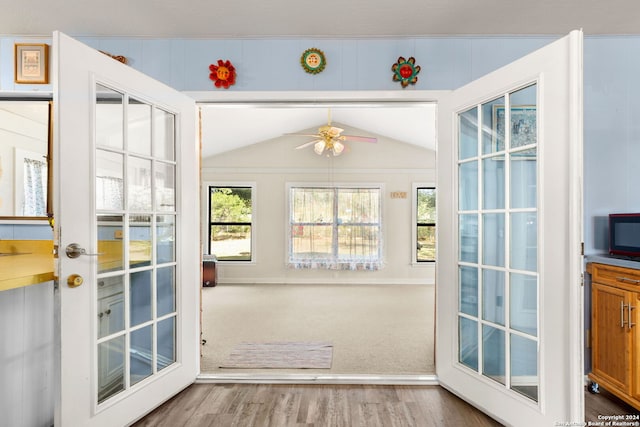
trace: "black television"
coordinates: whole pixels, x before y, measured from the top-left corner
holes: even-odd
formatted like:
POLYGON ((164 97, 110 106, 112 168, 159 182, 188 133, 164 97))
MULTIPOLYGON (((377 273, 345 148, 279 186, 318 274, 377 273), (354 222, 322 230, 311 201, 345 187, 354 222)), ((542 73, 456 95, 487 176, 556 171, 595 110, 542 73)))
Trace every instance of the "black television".
POLYGON ((619 214, 609 214, 609 253, 614 256, 631 257, 640 257, 640 213, 619 213, 619 214))

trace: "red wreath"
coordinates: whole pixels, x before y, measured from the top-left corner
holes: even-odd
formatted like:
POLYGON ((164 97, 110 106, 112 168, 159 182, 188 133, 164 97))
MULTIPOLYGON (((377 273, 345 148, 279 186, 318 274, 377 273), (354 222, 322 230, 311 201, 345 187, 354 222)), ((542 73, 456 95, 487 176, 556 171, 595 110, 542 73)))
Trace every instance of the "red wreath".
POLYGON ((229 60, 223 61, 219 59, 217 62, 217 65, 211 64, 209 68, 211 72, 209 78, 214 81, 217 88, 224 87, 222 88, 228 89, 231 85, 235 84, 236 72, 234 67, 229 60))

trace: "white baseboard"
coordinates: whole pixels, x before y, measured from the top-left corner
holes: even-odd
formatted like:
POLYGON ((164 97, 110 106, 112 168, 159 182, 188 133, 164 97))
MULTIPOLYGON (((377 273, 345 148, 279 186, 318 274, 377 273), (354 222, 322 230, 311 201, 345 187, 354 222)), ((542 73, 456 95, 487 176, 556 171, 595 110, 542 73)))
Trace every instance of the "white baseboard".
POLYGON ((327 385, 336 384, 373 385, 418 385, 423 386, 436 385, 440 385, 439 381, 436 375, 363 375, 356 374, 352 375, 344 374, 271 374, 267 375, 251 374, 233 374, 200 374, 196 379, 196 383, 236 383, 259 384, 323 384, 327 385))
POLYGON ((316 279, 268 278, 260 278, 259 281, 255 277, 251 278, 228 278, 218 279, 218 284, 280 284, 303 285, 407 285, 430 286, 435 285, 435 280, 431 279, 384 279, 362 280, 351 280, 345 281, 344 279, 337 281, 330 279, 316 279))

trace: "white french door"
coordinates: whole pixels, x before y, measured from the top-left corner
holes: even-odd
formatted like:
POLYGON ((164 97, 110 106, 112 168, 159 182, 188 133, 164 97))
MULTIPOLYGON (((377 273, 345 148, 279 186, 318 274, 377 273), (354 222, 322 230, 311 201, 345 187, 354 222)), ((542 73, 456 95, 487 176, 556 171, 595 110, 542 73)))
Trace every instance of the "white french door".
POLYGON ((450 101, 440 104, 438 151, 438 229, 436 370, 441 384, 507 425, 536 426, 583 421, 581 297, 582 163, 582 33, 577 31, 453 92, 450 101))
POLYGON ((56 303, 57 354, 59 369, 55 424, 63 426, 121 426, 131 423, 194 381, 198 372, 199 286, 199 210, 192 207, 198 199, 199 177, 199 149, 196 138, 195 102, 182 94, 57 31, 53 37, 54 87, 54 195, 55 237, 58 248, 56 303))

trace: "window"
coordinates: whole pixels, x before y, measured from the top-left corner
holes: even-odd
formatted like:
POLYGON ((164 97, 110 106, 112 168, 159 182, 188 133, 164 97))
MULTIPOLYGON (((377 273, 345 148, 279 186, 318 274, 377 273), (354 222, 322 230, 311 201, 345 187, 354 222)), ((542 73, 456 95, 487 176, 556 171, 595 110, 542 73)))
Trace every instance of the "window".
POLYGON ((24 184, 23 191, 22 210, 21 214, 25 216, 47 216, 47 179, 48 173, 47 162, 31 158, 24 157, 23 163, 23 176, 24 184))
POLYGON ((313 268, 363 270, 376 270, 382 267, 381 200, 381 188, 307 187, 290 187, 290 240, 289 265, 295 268, 313 268))
POLYGON ((436 189, 433 187, 416 187, 416 262, 434 262, 436 254, 436 189))
POLYGON ((253 186, 209 186, 209 254, 215 255, 219 261, 252 261, 252 236, 253 186))

